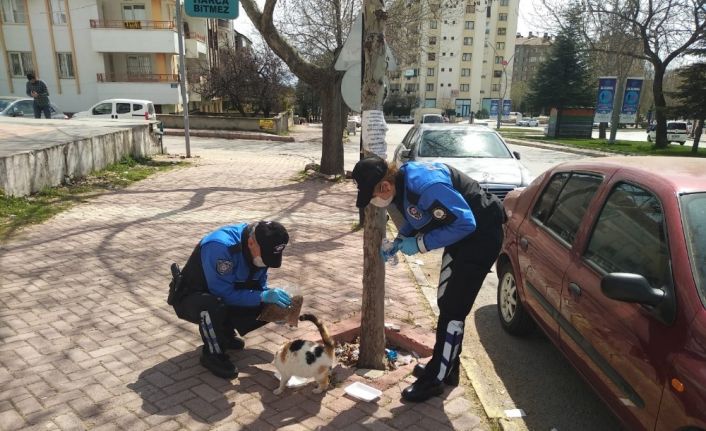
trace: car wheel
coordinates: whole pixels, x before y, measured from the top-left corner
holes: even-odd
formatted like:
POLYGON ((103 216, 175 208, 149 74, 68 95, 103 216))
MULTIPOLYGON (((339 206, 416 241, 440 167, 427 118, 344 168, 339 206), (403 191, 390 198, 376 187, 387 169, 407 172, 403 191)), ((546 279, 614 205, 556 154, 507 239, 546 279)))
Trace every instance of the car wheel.
POLYGON ((517 284, 511 264, 507 263, 501 267, 497 294, 497 303, 499 316, 503 329, 512 335, 519 336, 528 334, 534 329, 535 323, 524 307, 517 292, 517 284))
POLYGON ((685 143, 686 142, 680 142, 680 144, 682 147, 685 143))

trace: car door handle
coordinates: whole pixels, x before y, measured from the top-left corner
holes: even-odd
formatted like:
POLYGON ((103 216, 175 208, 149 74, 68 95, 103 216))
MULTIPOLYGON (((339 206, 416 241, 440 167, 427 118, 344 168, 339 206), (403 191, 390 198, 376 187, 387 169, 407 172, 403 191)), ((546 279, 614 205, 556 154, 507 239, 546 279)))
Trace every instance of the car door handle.
POLYGON ((580 286, 573 282, 568 285, 570 293, 571 294, 576 297, 582 296, 581 295, 581 290, 580 286))
POLYGON ((523 251, 527 251, 529 244, 528 240, 524 237, 519 240, 520 246, 523 251))

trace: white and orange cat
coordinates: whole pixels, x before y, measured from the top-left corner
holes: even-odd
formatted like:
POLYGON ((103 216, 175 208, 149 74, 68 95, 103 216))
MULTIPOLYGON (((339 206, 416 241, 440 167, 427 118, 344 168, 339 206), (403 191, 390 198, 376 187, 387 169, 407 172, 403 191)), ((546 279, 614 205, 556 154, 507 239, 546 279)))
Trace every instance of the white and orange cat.
POLYGON ((334 364, 335 356, 334 352, 335 344, 324 325, 313 314, 304 314, 299 317, 300 321, 310 321, 316 325, 322 338, 323 344, 298 339, 284 344, 274 357, 274 364, 281 377, 279 388, 274 390, 274 394, 278 395, 282 393, 288 381, 294 376, 304 378, 315 378, 318 386, 312 391, 319 394, 328 388, 330 371, 334 364))

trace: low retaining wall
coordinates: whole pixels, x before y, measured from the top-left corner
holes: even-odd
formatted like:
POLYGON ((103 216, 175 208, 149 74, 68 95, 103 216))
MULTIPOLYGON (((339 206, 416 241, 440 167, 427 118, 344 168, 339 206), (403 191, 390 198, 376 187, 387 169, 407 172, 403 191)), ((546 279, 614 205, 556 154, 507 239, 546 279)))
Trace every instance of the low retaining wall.
MULTIPOLYGON (((223 115, 189 115, 189 125, 190 129, 206 130, 223 130, 246 131, 254 131, 281 134, 289 131, 291 121, 289 113, 283 113, 271 118, 245 117, 239 117, 223 115)), ((182 115, 166 114, 158 114, 157 119, 163 123, 165 129, 184 129, 184 120, 182 115)))
POLYGON ((47 187, 56 186, 64 183, 67 177, 81 177, 117 162, 127 155, 135 157, 148 157, 161 151, 159 143, 151 131, 151 125, 146 124, 117 129, 109 129, 109 133, 87 137, 62 143, 53 143, 44 148, 22 151, 0 157, 0 187, 6 195, 17 196, 25 196, 39 191, 47 187))

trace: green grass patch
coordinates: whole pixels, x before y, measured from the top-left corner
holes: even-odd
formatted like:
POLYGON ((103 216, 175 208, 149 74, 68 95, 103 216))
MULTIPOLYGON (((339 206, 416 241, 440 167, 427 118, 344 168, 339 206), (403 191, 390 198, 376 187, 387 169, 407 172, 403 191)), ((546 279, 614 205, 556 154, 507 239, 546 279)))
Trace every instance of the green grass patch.
POLYGON ((78 203, 86 201, 90 198, 108 190, 118 189, 146 178, 154 173, 170 169, 176 166, 185 165, 186 162, 159 161, 151 159, 134 159, 130 157, 126 157, 119 162, 109 166, 101 171, 93 173, 85 177, 73 180, 68 184, 44 189, 32 195, 24 197, 17 197, 7 196, 0 190, 0 241, 6 240, 15 232, 22 227, 42 222, 78 203))

